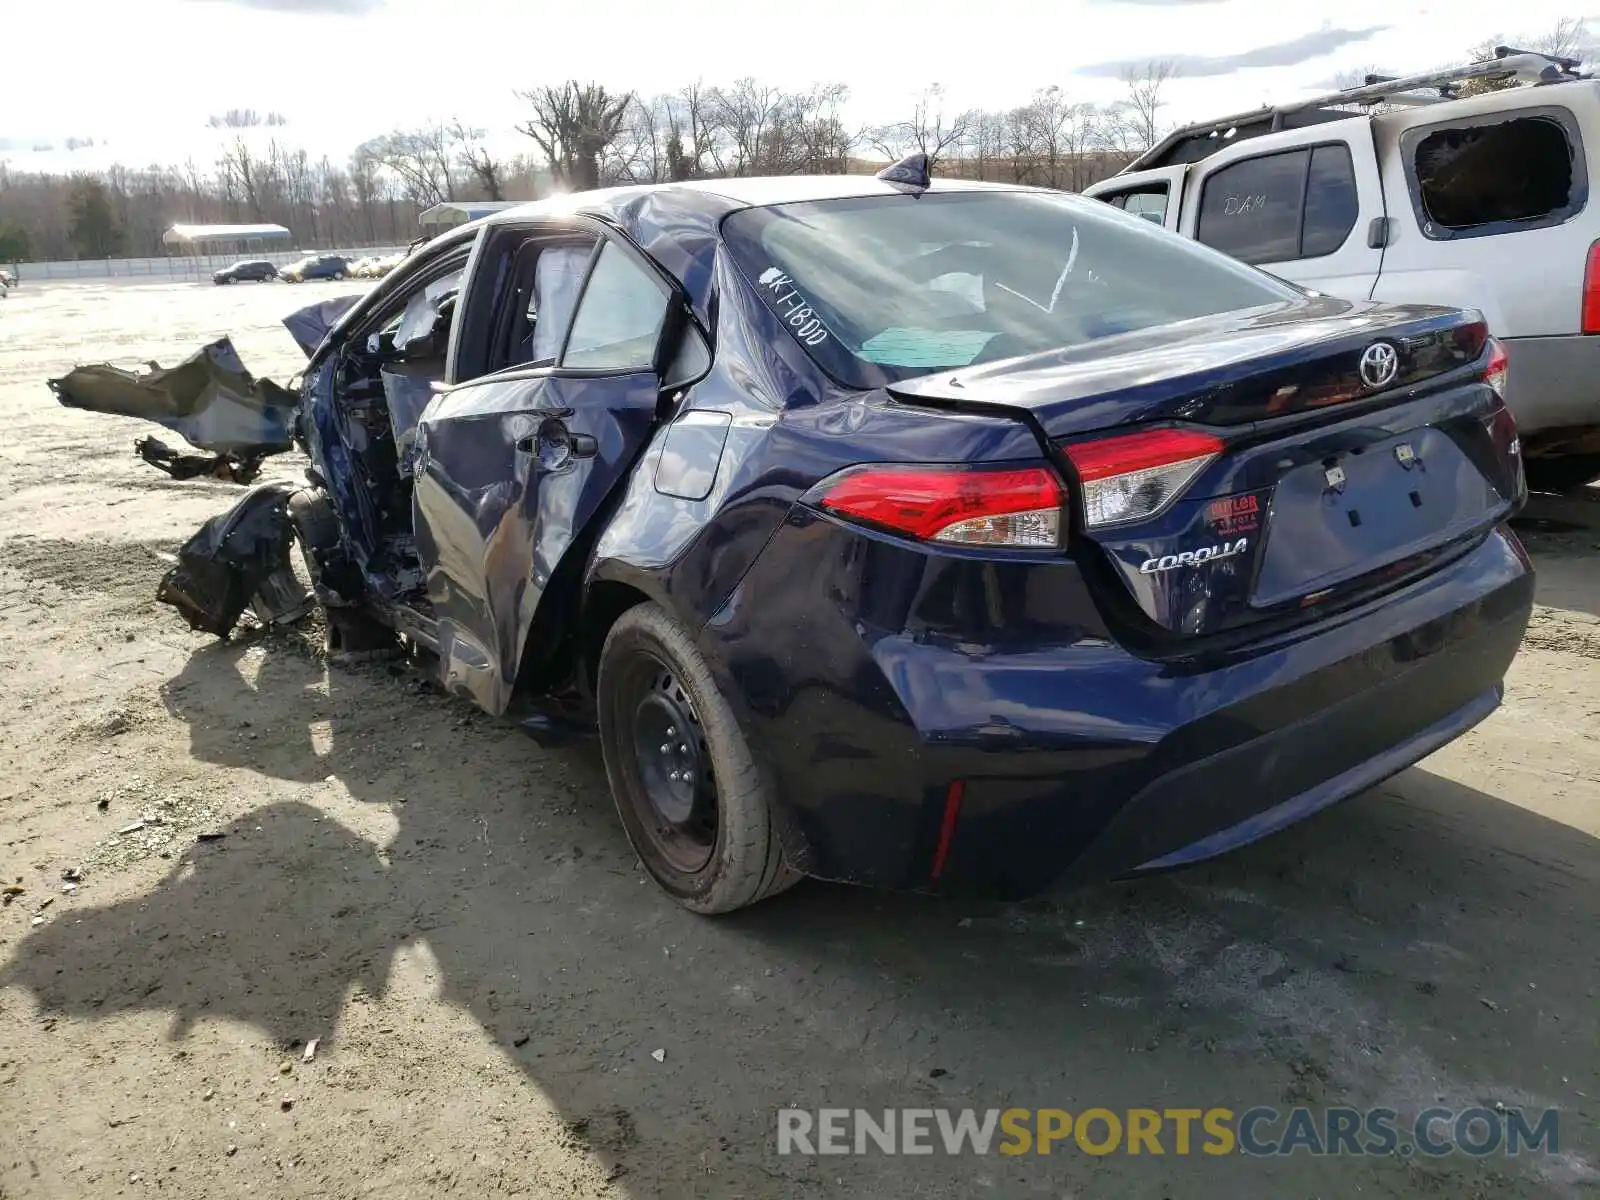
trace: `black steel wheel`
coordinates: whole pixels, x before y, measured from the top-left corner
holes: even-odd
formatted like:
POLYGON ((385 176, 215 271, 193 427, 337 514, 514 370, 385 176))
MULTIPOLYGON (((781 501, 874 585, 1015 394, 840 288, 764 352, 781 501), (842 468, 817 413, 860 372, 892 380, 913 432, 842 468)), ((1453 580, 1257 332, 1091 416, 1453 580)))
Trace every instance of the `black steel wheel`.
POLYGON ((723 913, 744 907, 787 888, 800 877, 784 863, 770 782, 754 756, 707 663, 685 631, 658 605, 642 604, 625 612, 613 627, 602 650, 597 690, 602 745, 610 784, 624 828, 642 863, 659 885, 688 909, 704 913, 723 913))

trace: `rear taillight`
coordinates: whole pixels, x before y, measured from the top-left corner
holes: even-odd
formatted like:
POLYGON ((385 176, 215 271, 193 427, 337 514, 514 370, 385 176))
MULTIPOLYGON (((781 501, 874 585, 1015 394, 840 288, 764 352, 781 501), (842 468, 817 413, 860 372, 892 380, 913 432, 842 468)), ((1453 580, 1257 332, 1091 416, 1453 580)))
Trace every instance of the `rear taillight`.
POLYGON ((1082 484, 1086 528, 1093 529, 1151 518, 1167 508, 1223 448, 1221 440, 1208 434, 1183 430, 1160 430, 1083 441, 1063 447, 1082 484))
POLYGON ((1582 318, 1581 329, 1583 334, 1593 334, 1600 333, 1600 241, 1595 241, 1588 250, 1582 301, 1582 318))
POLYGON ((1509 367, 1509 358, 1505 347, 1499 340, 1491 338, 1489 342, 1490 355, 1483 380, 1503 399, 1505 398, 1509 367))
POLYGON ((977 468, 872 464, 850 468, 820 483, 805 500, 837 516, 921 540, 954 545, 1007 548, 1059 548, 1061 540, 1061 514, 1065 491, 1053 472, 1047 467, 977 468))

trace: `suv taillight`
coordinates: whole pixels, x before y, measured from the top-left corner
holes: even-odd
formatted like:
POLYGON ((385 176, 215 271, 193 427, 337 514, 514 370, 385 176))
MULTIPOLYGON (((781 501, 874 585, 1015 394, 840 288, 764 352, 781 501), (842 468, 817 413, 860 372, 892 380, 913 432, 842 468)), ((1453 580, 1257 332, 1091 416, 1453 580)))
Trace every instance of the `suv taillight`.
POLYGON ((819 483, 804 500, 834 515, 924 541, 972 547, 1055 549, 1061 545, 1061 515, 1065 493, 1054 472, 1045 466, 970 467, 870 464, 849 468, 819 483))
POLYGON ((1083 495, 1085 526, 1089 530, 1147 519, 1164 511, 1223 449, 1223 442, 1215 436, 1193 431, 1168 429, 1099 438, 1067 445, 1062 448, 1077 472, 1083 495))
POLYGON ((1583 288, 1581 333, 1586 334, 1600 334, 1600 241, 1596 241, 1589 247, 1583 288))

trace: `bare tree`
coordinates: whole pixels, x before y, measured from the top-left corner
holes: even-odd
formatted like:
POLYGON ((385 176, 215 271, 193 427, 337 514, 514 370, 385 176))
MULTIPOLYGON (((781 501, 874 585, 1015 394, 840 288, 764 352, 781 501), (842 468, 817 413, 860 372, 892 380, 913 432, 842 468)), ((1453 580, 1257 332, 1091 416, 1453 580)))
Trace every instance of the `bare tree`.
POLYGON ((941 159, 957 151, 976 125, 979 114, 974 110, 968 110, 946 117, 943 85, 936 83, 926 88, 915 103, 910 119, 878 127, 870 136, 871 144, 880 152, 893 159, 912 153, 920 153, 926 156, 930 172, 934 170, 941 159))
MULTIPOLYGON (((1541 36, 1506 39, 1497 34, 1474 44, 1468 51, 1469 60, 1475 62, 1494 58, 1497 47, 1510 43, 1518 48, 1558 57, 1575 58, 1585 63, 1592 58, 1595 48, 1585 19, 1573 17, 1563 17, 1541 36)), ((1517 86, 1515 78, 1471 80, 1458 89, 1460 95, 1472 95, 1501 90, 1517 86)))
POLYGON ((1160 112, 1166 103, 1162 93, 1166 84, 1177 76, 1176 64, 1169 60, 1153 60, 1138 67, 1130 67, 1121 75, 1126 91, 1125 112, 1138 149, 1142 151, 1153 147, 1161 136, 1160 112))
POLYGON ((557 183, 578 191, 599 186, 601 156, 620 134, 634 95, 630 92, 619 95, 609 94, 603 86, 569 81, 559 87, 542 87, 516 93, 533 106, 533 116, 516 128, 535 142, 543 153, 557 183))
POLYGON ((253 145, 259 137, 254 131, 267 127, 281 127, 285 122, 281 114, 269 113, 264 116, 253 109, 234 109, 208 118, 208 127, 224 132, 225 140, 217 164, 226 194, 234 203, 241 204, 255 221, 265 221, 265 192, 269 167, 265 157, 253 145))
POLYGON ((658 183, 670 178, 667 159, 669 147, 664 128, 668 120, 667 98, 659 96, 648 102, 635 96, 628 105, 617 138, 601 153, 600 178, 603 183, 658 183))
POLYGON ((365 143, 358 152, 374 158, 398 178, 410 199, 421 208, 454 198, 456 181, 452 139, 448 128, 442 122, 431 122, 415 129, 394 131, 365 143))
POLYGON ((447 131, 457 147, 456 159, 489 200, 500 201, 505 199, 502 164, 494 158, 483 140, 486 132, 483 128, 470 127, 456 118, 447 131))

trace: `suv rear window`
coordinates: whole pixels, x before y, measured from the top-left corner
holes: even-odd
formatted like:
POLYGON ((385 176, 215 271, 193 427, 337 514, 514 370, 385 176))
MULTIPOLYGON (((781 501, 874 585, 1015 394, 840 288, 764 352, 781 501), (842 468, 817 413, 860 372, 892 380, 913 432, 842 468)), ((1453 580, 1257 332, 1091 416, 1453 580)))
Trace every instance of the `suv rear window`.
POLYGON ((871 388, 934 371, 1063 348, 1100 338, 1217 313, 1284 304, 1302 295, 1297 289, 1096 200, 1039 191, 976 191, 890 195, 790 204, 736 211, 723 222, 724 239, 740 267, 767 305, 826 372, 848 387, 871 388))
POLYGON ((1434 241, 1490 235, 1562 224, 1583 209, 1587 198, 1587 175, 1581 145, 1568 110, 1548 107, 1479 121, 1409 131, 1401 141, 1413 201, 1423 234, 1434 241))

